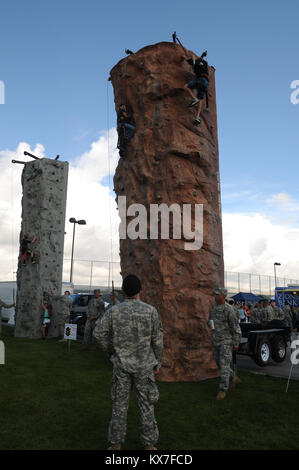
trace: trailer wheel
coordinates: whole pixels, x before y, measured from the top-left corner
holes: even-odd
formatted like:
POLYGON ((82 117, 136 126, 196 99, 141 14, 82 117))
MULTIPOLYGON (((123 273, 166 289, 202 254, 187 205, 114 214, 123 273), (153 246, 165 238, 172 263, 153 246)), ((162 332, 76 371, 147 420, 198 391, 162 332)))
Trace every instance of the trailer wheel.
POLYGON ((279 363, 284 361, 286 356, 287 349, 287 345, 283 337, 281 336, 275 336, 272 341, 271 346, 271 356, 274 361, 279 363))
POLYGON ((258 345, 256 354, 253 357, 253 358, 257 365, 261 366, 262 367, 266 366, 269 362, 271 354, 271 350, 269 342, 264 340, 261 340, 258 345))

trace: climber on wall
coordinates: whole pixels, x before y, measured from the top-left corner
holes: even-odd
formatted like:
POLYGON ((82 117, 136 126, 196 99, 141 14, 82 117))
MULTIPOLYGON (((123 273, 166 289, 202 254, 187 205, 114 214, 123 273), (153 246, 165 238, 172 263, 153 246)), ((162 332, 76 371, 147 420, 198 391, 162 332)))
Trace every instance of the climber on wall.
POLYGON ((128 114, 127 109, 125 104, 120 104, 117 114, 117 123, 118 139, 117 148, 119 149, 119 153, 121 157, 125 156, 126 145, 133 136, 135 132, 135 127, 132 123, 132 117, 128 114))
POLYGON ((33 251, 29 248, 29 245, 34 243, 37 239, 37 237, 34 237, 32 240, 30 239, 28 234, 26 233, 23 238, 21 245, 21 263, 22 265, 26 265, 27 254, 29 257, 30 255, 31 263, 34 264, 35 262, 34 255, 33 251))
MULTIPOLYGON (((47 297, 47 301, 45 303, 45 298, 42 298, 41 304, 42 306, 43 311, 42 322, 42 339, 45 340, 47 335, 49 324, 51 323, 51 319, 52 311, 53 309, 49 299, 50 299, 50 290, 47 297)), ((42 296, 45 297, 45 296, 46 295, 42 296)))
POLYGON ((196 117, 194 123, 195 125, 199 125, 201 121, 200 119, 200 115, 202 107, 202 101, 207 94, 209 85, 209 70, 207 61, 203 59, 207 54, 206 50, 199 58, 195 59, 192 57, 188 57, 185 53, 184 57, 190 65, 192 65, 195 76, 193 80, 188 83, 184 85, 185 90, 189 93, 192 98, 192 100, 188 106, 190 107, 198 105, 196 117), (197 90, 197 98, 195 95, 192 90, 197 90))

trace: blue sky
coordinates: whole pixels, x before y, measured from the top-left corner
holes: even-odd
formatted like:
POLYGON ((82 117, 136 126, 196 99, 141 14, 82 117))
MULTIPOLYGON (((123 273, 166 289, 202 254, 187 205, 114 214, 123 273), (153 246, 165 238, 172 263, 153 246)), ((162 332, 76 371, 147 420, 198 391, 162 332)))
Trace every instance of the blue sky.
MULTIPOLYGON (((254 188, 261 185, 264 189, 292 190, 297 195, 298 142, 299 107, 290 103, 290 83, 299 77, 298 2, 259 1, 212 1, 208 2, 167 0, 162 2, 127 1, 104 2, 93 0, 13 1, 1 5, 0 26, 0 79, 6 84, 6 105, 0 107, 1 148, 14 148, 20 140, 33 145, 40 141, 45 147, 48 155, 62 154, 69 160, 85 151, 101 130, 107 129, 107 78, 113 65, 124 56, 124 48, 129 47, 135 51, 149 44, 171 39, 171 34, 175 29, 185 46, 197 52, 208 49, 208 61, 216 67, 216 76, 220 155, 222 183, 242 182, 244 188, 254 188)), ((109 84, 110 126, 115 124, 111 84, 109 84)))
POLYGON ((64 159, 70 161, 88 151, 92 142, 98 140, 100 132, 115 125, 115 118, 112 87, 107 80, 111 68, 124 57, 124 49, 129 48, 135 51, 147 45, 171 39, 171 33, 175 30, 185 47, 199 53, 207 48, 209 63, 216 67, 216 84, 219 145, 223 211, 250 214, 261 212, 272 217, 275 223, 292 221, 293 226, 299 227, 298 209, 299 105, 291 104, 291 81, 299 80, 298 1, 288 0, 282 3, 277 1, 213 0, 208 2, 167 0, 146 2, 141 0, 105 2, 94 0, 11 1, 1 3, 0 18, 0 78, 5 84, 6 105, 0 105, 0 150, 15 150, 20 142, 27 142, 33 149, 38 142, 44 146, 46 155, 50 157, 60 154, 64 159), (276 199, 272 195, 288 194, 289 198, 276 199))

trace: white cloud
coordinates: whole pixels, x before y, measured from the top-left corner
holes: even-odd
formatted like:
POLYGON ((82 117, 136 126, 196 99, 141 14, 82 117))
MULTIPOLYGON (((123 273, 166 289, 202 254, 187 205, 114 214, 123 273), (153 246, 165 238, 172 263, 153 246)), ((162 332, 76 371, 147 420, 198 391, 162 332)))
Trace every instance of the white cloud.
POLYGON ((277 204, 281 206, 288 206, 293 202, 292 198, 289 194, 282 192, 270 196, 272 197, 266 201, 275 204, 277 204))
POLYGON ((24 157, 24 150, 40 157, 44 157, 44 147, 38 143, 32 150, 26 142, 21 142, 15 151, 5 150, 0 151, 0 247, 0 256, 2 261, 0 267, 0 280, 14 280, 14 273, 17 269, 17 261, 19 250, 19 233, 21 222, 21 174, 24 166, 20 164, 13 164, 11 160, 28 161, 28 157, 24 157))
MULTIPOLYGON (((69 168, 65 237, 65 245, 64 258, 71 259, 71 252, 73 224, 69 223, 69 218, 86 219, 87 226, 76 226, 75 250, 74 257, 83 260, 101 260, 108 261, 112 259, 118 261, 119 257, 118 238, 118 231, 119 219, 115 200, 108 187, 108 176, 114 174, 118 158, 118 152, 116 148, 117 131, 113 129, 108 133, 102 134, 97 141, 92 143, 89 150, 71 162, 69 168), (112 255, 110 237, 112 233, 112 255), (109 162, 108 159, 108 141, 109 143, 109 162), (111 215, 111 229, 110 226, 110 213, 111 215), (105 184, 101 182, 105 178, 105 184)), ((38 143, 33 150, 27 143, 20 143, 15 151, 6 150, 0 151, 0 195, 1 199, 0 210, 0 254, 2 262, 0 266, 0 280, 13 280, 17 267, 17 262, 19 250, 19 239, 21 223, 21 175, 24 165, 12 164, 11 160, 29 161, 24 155, 24 150, 44 158, 44 147, 38 143)), ((90 283, 91 262, 76 262, 74 268, 74 281, 90 283)), ((93 283, 100 283, 107 279, 108 263, 93 263, 93 283)), ((64 268, 64 280, 69 280, 70 263, 66 260, 64 268)), ((113 270, 114 277, 119 278, 119 266, 115 264, 113 270)), ((111 176, 111 190, 113 190, 113 176, 111 176)))
MULTIPOLYGON (((118 162, 118 152, 116 148, 117 134, 115 128, 109 132, 109 140, 106 132, 97 141, 92 143, 90 149, 70 163, 68 186, 67 210, 66 215, 65 258, 70 259, 71 255, 72 236, 73 224, 69 223, 69 218, 86 219, 87 226, 76 226, 76 233, 74 259, 107 261, 112 260, 119 261, 118 233, 119 219, 114 196, 110 193, 107 181, 105 186, 101 181, 108 178, 110 170, 110 189, 113 190, 113 176, 118 162), (108 159, 108 141, 109 143, 109 162, 108 159), (112 237, 112 256, 111 253, 111 235, 112 237), (110 215, 111 217, 111 228, 110 225, 110 215)), ((74 282, 90 283, 91 263, 86 261, 80 263, 76 262, 74 269, 74 282)), ((92 276, 95 283, 101 283, 107 278, 108 264, 94 263, 92 276)), ((64 278, 68 280, 70 263, 65 262, 64 278)), ((118 265, 114 265, 113 277, 120 278, 118 265)))
POLYGON ((274 224, 267 216, 260 214, 251 215, 232 213, 223 213, 223 229, 225 269, 229 271, 237 271, 247 273, 255 273, 273 275, 273 269, 274 262, 281 262, 278 272, 280 277, 286 277, 295 279, 299 279, 299 255, 298 251, 299 229, 290 226, 274 224))

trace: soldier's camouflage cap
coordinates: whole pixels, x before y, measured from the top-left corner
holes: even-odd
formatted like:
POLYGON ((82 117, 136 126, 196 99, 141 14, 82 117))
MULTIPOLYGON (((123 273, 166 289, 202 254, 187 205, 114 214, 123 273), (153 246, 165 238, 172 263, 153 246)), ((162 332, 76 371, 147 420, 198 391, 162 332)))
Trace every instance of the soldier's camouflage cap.
POLYGON ((226 296, 228 292, 227 289, 218 287, 219 288, 215 288, 213 291, 214 295, 224 295, 226 296))

